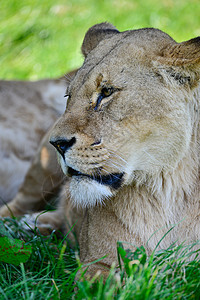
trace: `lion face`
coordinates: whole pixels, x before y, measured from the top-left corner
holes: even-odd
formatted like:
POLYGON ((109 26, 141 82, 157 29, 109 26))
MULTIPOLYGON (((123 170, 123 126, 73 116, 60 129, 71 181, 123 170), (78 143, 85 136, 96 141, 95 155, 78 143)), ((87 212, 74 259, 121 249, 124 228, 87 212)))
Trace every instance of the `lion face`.
POLYGON ((175 66, 168 60, 172 59, 164 53, 165 49, 179 45, 166 34, 156 29, 147 29, 124 32, 120 33, 111 25, 105 23, 92 27, 88 32, 83 43, 82 50, 85 56, 85 61, 70 84, 66 92, 67 105, 64 115, 58 120, 51 134, 51 143, 57 148, 60 163, 65 174, 71 177, 70 192, 72 198, 77 205, 86 206, 91 206, 113 195, 125 185, 133 184, 138 174, 142 174, 141 178, 163 171, 172 171, 184 156, 190 144, 192 133, 192 124, 189 99, 193 97, 191 89, 191 78, 181 65, 175 66))

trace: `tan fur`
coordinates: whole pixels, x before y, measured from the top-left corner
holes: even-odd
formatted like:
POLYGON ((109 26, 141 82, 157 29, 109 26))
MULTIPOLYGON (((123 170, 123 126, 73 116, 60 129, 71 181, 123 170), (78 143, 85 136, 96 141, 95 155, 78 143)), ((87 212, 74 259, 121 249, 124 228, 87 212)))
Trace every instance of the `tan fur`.
MULTIPOLYGON (((87 32, 82 48, 85 58, 84 64, 79 70, 67 89, 68 101, 67 108, 64 114, 55 125, 51 133, 51 141, 59 151, 59 159, 64 173, 73 175, 63 192, 67 196, 62 198, 56 217, 61 219, 70 212, 68 199, 84 210, 79 240, 81 260, 86 263, 108 254, 102 262, 91 266, 89 271, 92 275, 98 268, 105 271, 116 259, 116 241, 124 241, 126 249, 145 244, 151 252, 167 231, 175 225, 174 229, 168 233, 159 245, 159 249, 170 245, 174 242, 191 242, 200 239, 199 187, 199 108, 200 90, 199 86, 200 70, 200 38, 178 44, 166 34, 156 29, 143 29, 119 33, 111 24, 103 23, 93 27, 87 32), (109 174, 123 174, 122 180, 117 182, 119 186, 111 186, 108 179, 109 174), (72 142, 64 152, 63 144, 68 142, 72 142)), ((115 175, 110 175, 112 181, 115 175)))

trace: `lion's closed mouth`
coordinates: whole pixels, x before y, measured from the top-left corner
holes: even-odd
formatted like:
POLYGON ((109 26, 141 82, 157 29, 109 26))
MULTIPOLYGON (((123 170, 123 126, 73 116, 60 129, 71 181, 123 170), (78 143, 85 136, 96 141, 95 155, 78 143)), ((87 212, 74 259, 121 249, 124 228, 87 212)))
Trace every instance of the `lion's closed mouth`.
POLYGON ((100 183, 101 184, 107 185, 115 189, 117 189, 121 186, 124 173, 113 173, 106 175, 93 175, 93 176, 86 174, 80 172, 76 170, 71 168, 72 167, 68 167, 68 175, 71 176, 82 176, 87 177, 100 183))

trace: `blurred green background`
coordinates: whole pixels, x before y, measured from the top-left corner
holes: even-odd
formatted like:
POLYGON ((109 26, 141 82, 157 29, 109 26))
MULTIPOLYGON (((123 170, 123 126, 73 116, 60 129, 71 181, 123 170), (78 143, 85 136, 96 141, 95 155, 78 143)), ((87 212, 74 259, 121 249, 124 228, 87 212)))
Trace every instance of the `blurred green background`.
POLYGON ((0 0, 0 78, 7 79, 32 79, 57 77, 81 65, 82 57, 80 50, 81 44, 85 33, 89 27, 97 23, 105 21, 113 23, 120 31, 130 29, 135 29, 143 27, 156 27, 166 32, 179 42, 200 35, 200 0, 194 0, 99 0, 0 0))

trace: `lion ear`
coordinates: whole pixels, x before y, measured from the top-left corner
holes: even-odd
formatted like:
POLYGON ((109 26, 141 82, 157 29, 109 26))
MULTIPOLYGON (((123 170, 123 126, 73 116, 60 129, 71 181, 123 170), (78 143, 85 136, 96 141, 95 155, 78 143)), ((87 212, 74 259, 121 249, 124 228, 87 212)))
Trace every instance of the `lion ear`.
POLYGON ((119 33, 119 32, 112 24, 108 23, 101 23, 91 27, 87 32, 83 41, 83 43, 81 49, 84 56, 87 57, 88 53, 96 47, 102 39, 103 40, 109 38, 115 34, 119 33))
POLYGON ((186 66, 184 67, 191 66, 200 65, 200 37, 198 37, 191 39, 191 40, 180 43, 176 43, 168 46, 164 49, 163 50, 162 56, 166 61, 167 63, 172 65, 175 66, 186 66))
POLYGON ((166 69, 167 67, 167 74, 172 78, 177 81, 181 84, 188 84, 191 88, 196 86, 199 82, 200 76, 200 37, 198 37, 181 43, 177 43, 174 41, 164 48, 161 52, 157 59, 162 65, 166 69))

